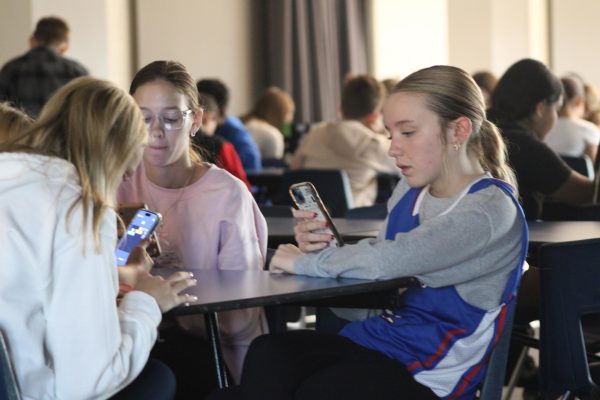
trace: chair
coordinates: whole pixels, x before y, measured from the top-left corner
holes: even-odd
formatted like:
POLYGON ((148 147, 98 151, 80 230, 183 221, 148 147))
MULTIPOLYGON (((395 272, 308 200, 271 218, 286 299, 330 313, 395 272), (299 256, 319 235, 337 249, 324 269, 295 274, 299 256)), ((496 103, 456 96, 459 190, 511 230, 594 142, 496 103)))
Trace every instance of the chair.
MULTIPOLYGON (((514 315, 514 306, 508 317, 500 339, 492 353, 488 362, 487 368, 480 391, 479 398, 483 400, 501 400, 508 355, 511 341, 511 337, 514 315)), ((512 386, 509 390, 512 392, 512 386)))
POLYGON ((561 155, 560 157, 574 170, 579 173, 591 179, 594 179, 595 173, 594 166, 589 156, 585 155, 580 157, 576 157, 561 155))
POLYGON ((288 166, 285 160, 276 158, 269 158, 267 159, 262 159, 261 161, 263 169, 264 168, 288 168, 288 166))
POLYGON ((0 400, 20 400, 21 398, 15 376, 7 346, 2 332, 0 330, 0 400))
POLYGON ((328 209, 332 217, 344 217, 347 209, 352 208, 352 196, 348 177, 345 171, 339 170, 303 169, 304 170, 286 171, 282 177, 282 189, 281 198, 277 203, 292 205, 291 200, 287 192, 287 188, 292 184, 306 181, 310 182, 314 185, 325 205, 328 209))
POLYGON ((540 273, 541 295, 540 336, 540 365, 542 394, 544 398, 554 398, 558 395, 576 396, 582 399, 600 399, 600 391, 597 370, 590 369, 589 360, 586 350, 581 320, 583 316, 600 312, 600 238, 582 241, 546 244, 540 247, 540 273))
POLYGON ((397 184, 401 178, 397 174, 381 173, 377 173, 377 196, 375 202, 378 203, 386 203, 392 194, 397 184))
POLYGON ((264 217, 287 217, 291 218, 293 216, 290 207, 285 205, 259 205, 259 208, 264 217))

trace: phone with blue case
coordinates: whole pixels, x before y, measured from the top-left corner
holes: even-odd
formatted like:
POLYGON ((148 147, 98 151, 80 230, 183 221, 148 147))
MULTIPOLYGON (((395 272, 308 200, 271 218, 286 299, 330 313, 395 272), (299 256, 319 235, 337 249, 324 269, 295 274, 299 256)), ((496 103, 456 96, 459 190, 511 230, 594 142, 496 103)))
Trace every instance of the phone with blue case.
POLYGON ((127 227, 127 229, 119 241, 115 253, 117 265, 121 266, 125 265, 132 250, 143 240, 149 237, 154 231, 159 224, 161 219, 161 215, 143 208, 139 208, 136 212, 127 227))

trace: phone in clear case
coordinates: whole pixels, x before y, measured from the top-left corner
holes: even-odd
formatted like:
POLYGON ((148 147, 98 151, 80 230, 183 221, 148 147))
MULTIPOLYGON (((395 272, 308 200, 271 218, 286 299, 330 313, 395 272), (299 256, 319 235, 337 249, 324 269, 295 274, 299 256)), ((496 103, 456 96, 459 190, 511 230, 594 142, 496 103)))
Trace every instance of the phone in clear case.
POLYGON ((314 212, 317 220, 327 221, 328 227, 323 229, 319 229, 314 233, 325 233, 333 235, 333 239, 330 243, 330 246, 340 247, 344 244, 341 236, 337 230, 329 213, 314 186, 309 182, 302 182, 294 184, 289 187, 289 193, 297 209, 314 212))

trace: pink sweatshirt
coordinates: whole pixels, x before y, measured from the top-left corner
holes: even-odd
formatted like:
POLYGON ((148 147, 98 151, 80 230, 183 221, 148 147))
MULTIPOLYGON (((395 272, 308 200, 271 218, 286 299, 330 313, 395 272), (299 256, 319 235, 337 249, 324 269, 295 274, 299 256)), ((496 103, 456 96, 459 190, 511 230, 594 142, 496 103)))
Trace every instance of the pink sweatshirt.
MULTIPOLYGON (((185 188, 167 189, 158 186, 148 180, 142 163, 135 173, 124 181, 119 188, 118 199, 119 203, 145 202, 151 210, 161 212, 163 219, 157 231, 163 254, 156 260, 156 265, 197 270, 218 268, 223 270, 262 269, 266 255, 267 235, 266 222, 251 194, 243 183, 224 170, 212 165, 201 179, 185 188)), ((267 332, 266 320, 262 308, 255 308, 219 313, 219 322, 225 361, 237 381, 249 343, 256 337, 267 332)), ((205 336, 204 318, 201 314, 177 318, 183 330, 205 336)))

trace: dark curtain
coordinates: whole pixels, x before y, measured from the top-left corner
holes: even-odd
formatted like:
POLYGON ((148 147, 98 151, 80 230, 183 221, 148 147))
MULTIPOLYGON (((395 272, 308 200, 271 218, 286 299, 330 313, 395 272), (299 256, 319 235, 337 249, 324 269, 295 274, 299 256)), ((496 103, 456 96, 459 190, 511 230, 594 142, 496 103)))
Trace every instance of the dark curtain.
POLYGON ((367 47, 368 0, 264 0, 261 4, 264 67, 264 86, 275 85, 287 91, 296 101, 296 110, 295 121, 300 122, 312 122, 337 119, 341 88, 344 77, 350 73, 355 74, 368 72, 367 47))

